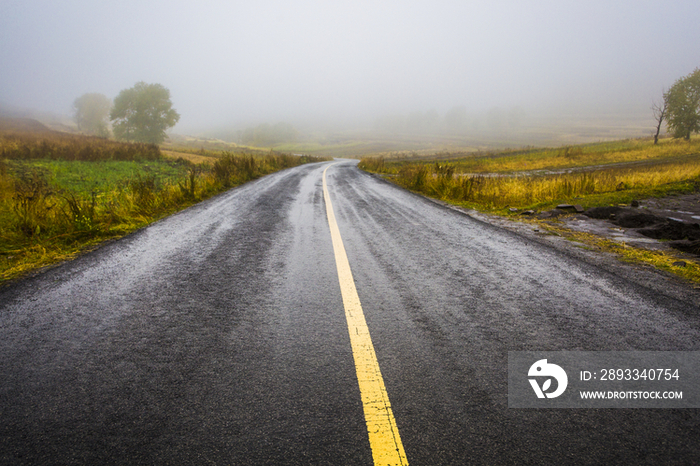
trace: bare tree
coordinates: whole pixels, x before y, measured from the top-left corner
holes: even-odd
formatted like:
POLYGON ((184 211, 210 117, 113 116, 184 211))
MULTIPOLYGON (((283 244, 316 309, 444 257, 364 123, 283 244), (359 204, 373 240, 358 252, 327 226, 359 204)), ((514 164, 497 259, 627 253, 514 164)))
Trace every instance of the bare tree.
POLYGON ((654 102, 651 108, 652 110, 655 121, 657 121, 657 125, 656 132, 654 136, 654 144, 658 144, 658 140, 661 126, 666 116, 667 110, 667 92, 664 91, 662 105, 654 102))

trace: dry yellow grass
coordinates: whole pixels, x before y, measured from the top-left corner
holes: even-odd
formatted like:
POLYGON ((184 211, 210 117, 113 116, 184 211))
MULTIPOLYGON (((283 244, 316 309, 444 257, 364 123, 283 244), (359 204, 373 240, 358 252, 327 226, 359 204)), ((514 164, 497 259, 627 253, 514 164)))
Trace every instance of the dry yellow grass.
POLYGON ((454 173, 465 174, 507 173, 522 171, 554 170, 567 168, 599 166, 647 161, 667 160, 700 153, 700 138, 695 137, 690 141, 667 139, 662 139, 658 145, 647 139, 628 140, 555 148, 533 148, 495 152, 464 152, 454 153, 444 152, 429 154, 392 154, 392 156, 363 158, 362 164, 366 164, 370 171, 378 171, 372 165, 381 159, 381 172, 393 174, 398 173, 406 164, 448 164, 454 167, 454 173))
MULTIPOLYGON (((631 168, 619 168, 600 170, 591 172, 541 176, 485 177, 471 178, 472 187, 470 192, 461 191, 464 200, 486 204, 494 208, 519 205, 534 205, 559 200, 566 200, 573 197, 660 186, 700 178, 700 156, 684 162, 660 164, 631 168)), ((431 184, 436 193, 449 200, 451 192, 459 192, 470 181, 456 178, 451 183, 433 179, 431 184)))
POLYGON ((523 154, 478 158, 473 157, 456 161, 457 172, 466 173, 470 172, 477 173, 546 170, 574 167, 657 160, 696 154, 700 151, 700 139, 694 139, 690 142, 677 140, 663 139, 657 146, 647 140, 632 140, 598 144, 528 151, 523 154))
POLYGON ((216 158, 209 156, 205 156, 189 153, 181 152, 166 150, 161 149, 161 153, 165 156, 169 158, 176 159, 181 158, 189 161, 195 164, 210 164, 214 162, 216 158))
MULTIPOLYGON (((464 174, 459 171, 473 162, 463 159, 448 162, 408 162, 398 163, 379 158, 363 158, 359 166, 365 170, 392 175, 390 180, 407 188, 447 201, 472 204, 475 208, 500 209, 507 207, 538 208, 550 203, 569 202, 572 198, 595 197, 602 202, 602 195, 607 195, 606 201, 627 196, 655 196, 674 189, 687 191, 700 183, 700 145, 684 143, 676 144, 672 142, 654 146, 642 142, 626 141, 620 152, 607 153, 607 143, 596 146, 599 154, 605 153, 606 160, 617 160, 614 165, 571 168, 560 173, 526 172, 517 172, 480 174, 476 173, 464 174), (651 157, 647 160, 636 160, 644 153, 651 157), (637 145, 643 145, 642 149, 629 149, 637 145), (631 157, 631 162, 619 162, 631 157)), ((511 168, 522 162, 522 154, 512 156, 512 160, 503 160, 493 165, 502 168, 511 168)), ((550 158, 542 158, 538 163, 549 168, 561 162, 557 154, 550 158)), ((580 147, 564 149, 568 158, 585 157, 580 147)))

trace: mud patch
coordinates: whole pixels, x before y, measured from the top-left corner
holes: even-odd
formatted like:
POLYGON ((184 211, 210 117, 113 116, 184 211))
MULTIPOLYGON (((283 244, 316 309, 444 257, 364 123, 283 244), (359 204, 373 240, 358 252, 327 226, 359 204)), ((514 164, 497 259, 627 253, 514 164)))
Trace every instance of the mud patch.
POLYGON ((700 224, 696 223, 688 224, 684 222, 671 219, 668 219, 665 224, 656 226, 652 228, 643 228, 638 230, 639 233, 650 238, 665 240, 686 240, 693 241, 700 240, 700 224))
POLYGON ((613 206, 599 207, 592 208, 587 210, 584 214, 588 217, 596 219, 606 219, 615 218, 616 215, 624 209, 621 207, 613 206))
POLYGON ((619 206, 598 207, 589 209, 584 213, 588 220, 581 220, 581 216, 561 219, 566 226, 575 230, 594 234, 648 249, 665 249, 672 248, 689 254, 700 255, 700 193, 689 194, 634 202, 637 207, 619 206))
POLYGON ((630 212, 628 211, 623 211, 617 215, 613 223, 625 228, 644 228, 665 223, 665 219, 662 218, 653 214, 635 211, 630 212))

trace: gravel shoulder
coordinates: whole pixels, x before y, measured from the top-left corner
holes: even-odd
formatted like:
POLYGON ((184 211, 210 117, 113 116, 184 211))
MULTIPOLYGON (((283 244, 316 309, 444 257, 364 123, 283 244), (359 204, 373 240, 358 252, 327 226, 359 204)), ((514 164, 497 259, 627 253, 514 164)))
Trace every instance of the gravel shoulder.
MULTIPOLYGON (((645 264, 622 262, 617 254, 591 248, 584 244, 570 240, 563 236, 548 231, 542 227, 548 225, 594 235, 606 239, 623 243, 629 247, 670 252, 682 259, 698 262, 698 256, 681 252, 670 247, 668 242, 646 237, 638 233, 635 229, 619 227, 609 220, 591 218, 580 214, 570 214, 554 219, 541 220, 525 218, 521 221, 457 206, 438 200, 426 197, 431 201, 489 224, 503 228, 556 249, 563 251, 585 262, 595 265, 635 283, 648 288, 659 294, 668 296, 693 305, 700 301, 700 285, 689 282, 673 274, 645 264)), ((700 212, 700 192, 689 195, 682 195, 659 199, 651 199, 640 201, 639 211, 648 212, 658 216, 676 218, 685 222, 699 222, 700 212)))

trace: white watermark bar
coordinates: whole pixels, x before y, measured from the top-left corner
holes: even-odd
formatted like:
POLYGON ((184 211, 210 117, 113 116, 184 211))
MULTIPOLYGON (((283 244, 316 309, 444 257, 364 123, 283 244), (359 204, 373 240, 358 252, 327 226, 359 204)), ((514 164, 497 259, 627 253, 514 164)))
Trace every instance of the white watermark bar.
POLYGON ((510 351, 508 355, 508 408, 700 408, 700 351, 580 351, 532 352, 510 351))

